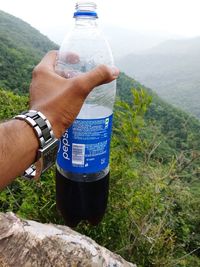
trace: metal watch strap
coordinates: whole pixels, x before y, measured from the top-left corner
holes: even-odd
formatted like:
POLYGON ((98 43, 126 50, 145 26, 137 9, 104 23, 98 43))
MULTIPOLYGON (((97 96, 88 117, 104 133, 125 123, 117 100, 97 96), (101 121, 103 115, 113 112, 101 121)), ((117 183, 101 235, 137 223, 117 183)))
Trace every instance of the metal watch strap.
POLYGON ((14 118, 16 119, 23 120, 29 124, 33 129, 38 139, 40 146, 36 158, 36 162, 32 165, 24 172, 23 176, 26 178, 30 179, 37 178, 46 170, 54 164, 56 155, 57 154, 58 144, 58 139, 55 138, 50 122, 47 119, 41 112, 33 110, 29 110, 28 112, 24 112, 20 115, 15 116, 14 118))

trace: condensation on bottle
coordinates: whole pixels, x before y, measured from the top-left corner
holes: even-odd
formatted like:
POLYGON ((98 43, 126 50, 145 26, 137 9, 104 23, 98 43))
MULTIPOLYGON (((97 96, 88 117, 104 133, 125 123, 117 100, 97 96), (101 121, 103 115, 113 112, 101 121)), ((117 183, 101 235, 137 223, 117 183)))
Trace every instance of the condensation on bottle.
MULTIPOLYGON (((112 126, 112 120, 113 108, 116 91, 116 81, 94 88, 85 101, 76 119, 70 128, 67 129, 60 141, 57 159, 56 182, 56 196, 57 208, 61 213, 67 225, 74 227, 82 220, 86 220, 93 225, 97 225, 103 217, 106 209, 109 189, 109 163, 110 145, 112 126)), ((65 38, 58 53, 58 57, 55 69, 58 74, 66 78, 71 78, 91 70, 100 64, 104 64, 110 66, 114 65, 111 49, 103 34, 99 29, 97 23, 97 19, 96 4, 92 2, 81 2, 76 4, 76 9, 74 15, 75 21, 75 25, 73 29, 65 38)))

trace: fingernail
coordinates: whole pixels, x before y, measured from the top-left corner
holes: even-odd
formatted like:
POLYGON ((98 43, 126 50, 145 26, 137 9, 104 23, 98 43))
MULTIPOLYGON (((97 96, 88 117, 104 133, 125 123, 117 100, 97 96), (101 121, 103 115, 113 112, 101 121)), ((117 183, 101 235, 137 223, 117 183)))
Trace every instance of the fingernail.
POLYGON ((117 78, 118 77, 120 72, 118 68, 116 67, 112 67, 111 70, 112 68, 112 73, 113 77, 117 78))

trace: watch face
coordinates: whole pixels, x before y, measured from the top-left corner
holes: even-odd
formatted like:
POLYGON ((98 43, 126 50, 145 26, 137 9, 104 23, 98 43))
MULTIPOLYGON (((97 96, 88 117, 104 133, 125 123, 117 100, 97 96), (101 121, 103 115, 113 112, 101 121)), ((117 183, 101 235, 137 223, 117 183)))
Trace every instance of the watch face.
POLYGON ((42 172, 43 172, 53 165, 55 162, 57 154, 58 146, 58 140, 54 140, 54 141, 50 143, 47 147, 41 150, 41 158, 43 161, 43 165, 42 172))

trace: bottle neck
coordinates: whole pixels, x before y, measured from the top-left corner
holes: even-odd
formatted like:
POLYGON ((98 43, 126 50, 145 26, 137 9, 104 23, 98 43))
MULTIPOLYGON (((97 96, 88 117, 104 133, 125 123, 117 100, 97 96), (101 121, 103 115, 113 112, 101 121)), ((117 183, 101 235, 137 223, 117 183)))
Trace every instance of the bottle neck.
POLYGON ((93 28, 98 26, 97 22, 97 18, 96 17, 84 16, 77 16, 75 19, 75 26, 80 27, 89 27, 93 28))

